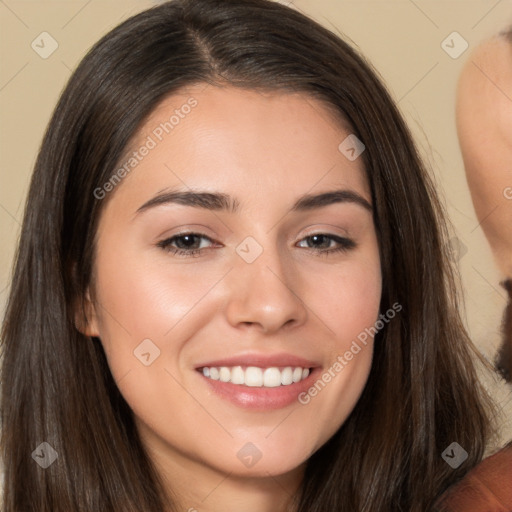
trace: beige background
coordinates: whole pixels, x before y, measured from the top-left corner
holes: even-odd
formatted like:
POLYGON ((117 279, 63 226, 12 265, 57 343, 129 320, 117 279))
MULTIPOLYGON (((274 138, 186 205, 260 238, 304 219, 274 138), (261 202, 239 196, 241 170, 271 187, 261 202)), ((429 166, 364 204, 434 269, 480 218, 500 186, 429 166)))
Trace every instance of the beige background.
MULTIPOLYGON (((512 2, 502 0, 463 0, 445 1, 423 0, 294 0, 293 5, 349 40, 367 56, 387 84, 408 122, 425 157, 433 170, 462 250, 459 263, 465 293, 467 326, 476 344, 487 358, 492 359, 499 342, 499 327, 505 303, 505 292, 498 285, 500 276, 474 213, 466 183, 455 130, 454 111, 455 87, 461 67, 470 56, 471 49, 485 38, 512 24, 512 2), (456 59, 444 51, 441 43, 456 30, 470 47, 456 59)), ((131 15, 155 3, 148 0, 128 1, 106 0, 0 0, 0 111, 1 115, 0 148, 0 313, 3 317, 10 273, 31 171, 44 130, 61 90, 84 53, 100 36, 131 15), (41 58, 30 45, 42 32, 48 32, 58 43, 58 49, 46 59, 41 58)), ((500 383, 494 383, 493 388, 510 420, 512 416, 512 389, 500 383)), ((458 36, 447 41, 453 40, 453 52, 459 53, 465 42, 458 36)), ((512 424, 508 423, 504 436, 512 437, 512 424)))

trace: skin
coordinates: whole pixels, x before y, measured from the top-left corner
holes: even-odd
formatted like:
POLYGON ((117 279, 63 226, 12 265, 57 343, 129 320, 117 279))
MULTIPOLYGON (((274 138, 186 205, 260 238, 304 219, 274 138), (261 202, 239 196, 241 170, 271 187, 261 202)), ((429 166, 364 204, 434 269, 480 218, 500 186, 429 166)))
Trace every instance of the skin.
POLYGON ((321 102, 300 94, 270 93, 197 85, 167 99, 158 106, 134 139, 131 149, 139 147, 159 124, 193 96, 199 103, 138 165, 107 198, 98 228, 94 280, 88 294, 88 322, 83 332, 101 338, 114 379, 135 415, 140 436, 167 485, 172 488, 181 510, 236 512, 258 512, 287 510, 292 494, 300 487, 306 460, 334 434, 355 406, 369 375, 373 348, 372 339, 307 406, 297 402, 278 410, 258 411, 243 409, 212 392, 202 376, 193 368, 200 363, 234 355, 289 353, 317 362, 325 369, 346 352, 359 333, 377 321, 381 294, 381 271, 377 240, 371 211, 354 202, 336 203, 306 211, 292 212, 291 207, 300 196, 341 189, 350 190, 372 203, 361 157, 350 162, 337 148, 349 133, 321 102), (238 213, 164 203, 136 214, 139 207, 164 189, 220 191, 238 199, 238 213), (193 257, 174 254, 156 244, 184 231, 198 232, 210 238, 196 240, 202 251, 193 257), (161 350, 159 357, 146 367, 132 353, 148 337, 161 350), (264 249, 254 262, 248 263, 234 250, 249 235, 264 249), (248 469, 236 455, 248 441, 258 447, 263 457, 248 469), (334 239, 310 239, 311 235, 323 233, 352 239, 357 247, 328 255, 325 251, 340 246, 334 239))
MULTIPOLYGON (((512 154, 512 42, 504 36, 496 36, 477 47, 465 65, 459 81, 457 99, 457 128, 469 187, 477 216, 490 245, 498 266, 505 280, 512 280, 512 174, 511 170, 512 154)), ((503 327, 503 341, 497 356, 497 366, 506 379, 511 383, 512 369, 512 323, 510 319, 512 307, 509 301, 503 327)))
POLYGON ((457 99, 457 128, 468 182, 478 219, 489 242, 501 272, 508 278, 512 277, 512 174, 511 170, 512 154, 512 45, 505 37, 499 36, 486 41, 476 48, 465 65, 459 80, 457 99))

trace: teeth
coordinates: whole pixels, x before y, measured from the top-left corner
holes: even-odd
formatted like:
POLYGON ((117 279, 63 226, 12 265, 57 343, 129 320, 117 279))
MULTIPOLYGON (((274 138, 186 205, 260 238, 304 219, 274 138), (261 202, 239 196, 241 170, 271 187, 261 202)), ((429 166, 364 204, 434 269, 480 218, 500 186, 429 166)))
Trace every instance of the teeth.
POLYGON ((307 378, 310 372, 309 368, 295 367, 286 367, 281 370, 276 367, 263 368, 257 367, 248 367, 244 370, 240 365, 233 367, 204 367, 202 370, 205 377, 224 382, 230 382, 237 385, 244 385, 250 387, 273 387, 284 386, 299 382, 307 378))
MULTIPOLYGON (((239 366, 232 368, 231 373, 231 380, 230 378, 231 383, 236 384, 243 385, 245 381, 245 373, 243 369, 239 366)), ((203 369, 208 371, 208 368, 203 369)))
POLYGON ((225 382, 229 382, 231 378, 231 371, 228 369, 230 368, 222 367, 219 369, 220 381, 225 382))
POLYGON ((264 369, 263 376, 263 387, 276 387, 281 385, 281 373, 279 369, 274 367, 264 369))
POLYGON ((281 371, 281 384, 284 385, 289 385, 293 383, 293 370, 290 366, 281 371))
POLYGON ((248 367, 245 372, 245 382, 244 382, 246 386, 255 387, 261 387, 263 384, 263 374, 261 368, 255 367, 248 367))

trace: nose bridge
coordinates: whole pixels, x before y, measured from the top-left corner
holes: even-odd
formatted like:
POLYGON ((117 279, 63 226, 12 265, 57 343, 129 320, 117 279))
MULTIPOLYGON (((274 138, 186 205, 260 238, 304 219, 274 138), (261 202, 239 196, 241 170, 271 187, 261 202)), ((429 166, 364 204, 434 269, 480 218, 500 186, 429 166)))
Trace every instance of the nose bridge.
POLYGON ((286 254, 271 237, 266 237, 264 244, 260 244, 254 237, 248 237, 236 247, 236 256, 233 270, 230 274, 227 316, 230 323, 236 325, 241 323, 248 324, 259 324, 260 328, 266 331, 276 330, 286 324, 301 323, 305 320, 306 314, 305 308, 295 289, 299 284, 297 280, 293 278, 294 274, 292 265, 286 258, 286 254))

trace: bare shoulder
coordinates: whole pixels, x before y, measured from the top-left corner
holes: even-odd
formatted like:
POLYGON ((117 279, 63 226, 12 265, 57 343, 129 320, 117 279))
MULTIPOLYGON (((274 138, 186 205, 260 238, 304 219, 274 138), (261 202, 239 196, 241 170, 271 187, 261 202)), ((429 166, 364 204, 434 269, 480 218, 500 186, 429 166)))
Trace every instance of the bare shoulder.
POLYGON ((512 184, 510 176, 510 163, 512 159, 512 38, 502 35, 498 35, 482 43, 472 51, 464 65, 458 84, 456 114, 458 135, 468 184, 477 216, 493 251, 499 267, 506 276, 512 276, 512 232, 509 227, 512 223, 512 184))

